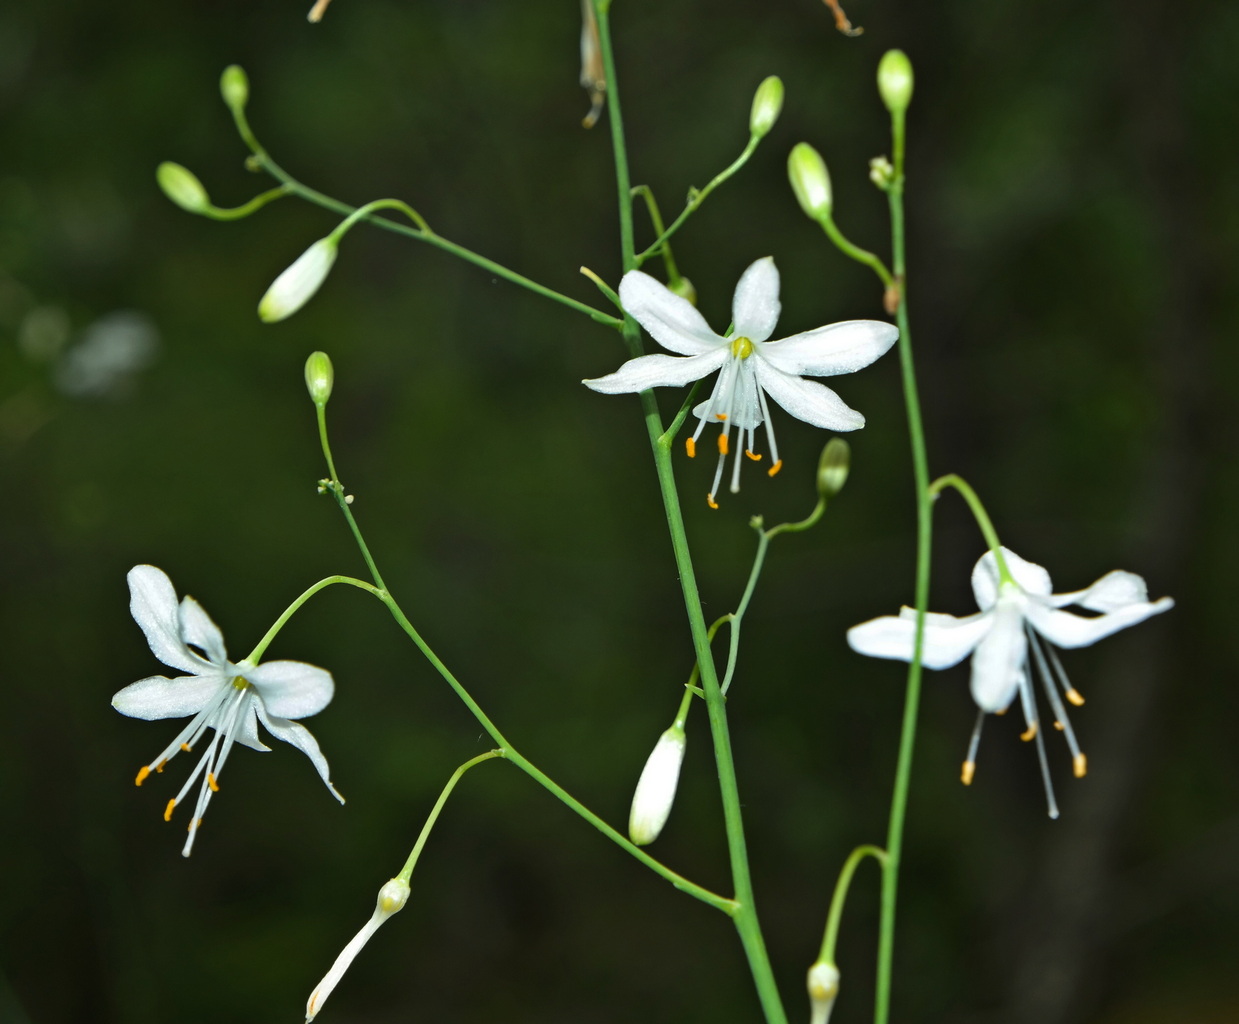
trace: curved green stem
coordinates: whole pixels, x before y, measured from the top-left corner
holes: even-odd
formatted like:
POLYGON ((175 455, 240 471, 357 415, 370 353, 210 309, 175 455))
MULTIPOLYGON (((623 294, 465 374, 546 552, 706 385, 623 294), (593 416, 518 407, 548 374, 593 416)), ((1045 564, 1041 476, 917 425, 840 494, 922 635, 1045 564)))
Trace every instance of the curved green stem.
POLYGON ((434 234, 425 219, 407 203, 396 199, 382 199, 369 202, 353 211, 329 236, 337 242, 358 220, 369 218, 372 213, 384 209, 395 209, 405 214, 417 227, 422 235, 434 234))
POLYGON ((292 194, 292 190, 285 185, 281 185, 258 195, 239 207, 223 208, 209 204, 199 211, 203 216, 219 221, 229 221, 241 219, 250 215, 271 202, 288 195, 292 194))
POLYGON ((961 477, 956 474, 947 474, 935 480, 928 489, 930 498, 935 499, 946 487, 952 487, 962 495, 969 506, 990 550, 993 553, 1001 582, 1014 582, 1003 552, 1003 548, 987 511, 973 488, 961 477))
POLYGON ((880 258, 873 253, 851 243, 841 232, 831 216, 828 214, 820 218, 818 222, 831 241, 843 254, 856 261, 871 268, 875 272, 886 288, 890 288, 896 279, 880 258))
MULTIPOLYGON (((652 191, 648 185, 638 185, 632 191, 634 196, 641 196, 644 200, 656 235, 660 237, 664 235, 665 231, 661 213, 652 191)), ((661 251, 668 277, 668 285, 674 292, 679 283, 683 280, 678 270, 669 242, 664 239, 661 251)))
POLYGON ((874 845, 862 845, 854 849, 845 862, 838 878, 830 906, 818 961, 837 967, 835 952, 838 932, 844 906, 853 877, 858 866, 865 857, 871 856, 877 860, 880 866, 885 867, 888 859, 885 851, 874 845))
POLYGON ((291 618, 309 599, 322 590, 334 584, 347 584, 377 595, 379 590, 365 582, 349 576, 333 575, 312 585, 290 604, 244 660, 251 663, 257 662, 275 637, 291 618))

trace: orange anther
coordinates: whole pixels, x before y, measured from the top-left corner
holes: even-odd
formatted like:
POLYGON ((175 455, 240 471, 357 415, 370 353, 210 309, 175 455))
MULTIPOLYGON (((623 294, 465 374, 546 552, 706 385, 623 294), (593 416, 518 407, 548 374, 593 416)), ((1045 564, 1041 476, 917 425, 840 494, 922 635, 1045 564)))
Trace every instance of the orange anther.
POLYGON ((716 509, 720 506, 714 501, 713 493, 707 495, 707 503, 711 509, 716 509))
POLYGON ((687 457, 694 458, 696 453, 696 448, 695 439, 691 437, 688 437, 685 442, 687 457))
POLYGON ((718 450, 721 455, 727 455, 729 450, 727 433, 723 432, 718 436, 718 450))
POLYGON ((212 792, 219 792, 219 787, 213 773, 207 772, 207 782, 209 787, 212 792))
POLYGON ((164 759, 157 764, 154 768, 156 773, 162 773, 163 770, 168 760, 164 759))
POLYGON ((1059 731, 1064 731, 1064 726, 1061 721, 1056 720, 1054 723, 1054 728, 1059 731))
POLYGON ((768 476, 773 477, 779 472, 784 462, 780 459, 772 465, 768 471, 768 476))
POLYGON ((1085 777, 1087 770, 1087 760, 1085 754, 1081 753, 1073 757, 1073 770, 1075 777, 1080 778, 1085 777))
POLYGON ((728 419, 728 414, 722 413, 717 413, 716 418, 720 421, 724 421, 728 419))
POLYGON ((1037 736, 1038 728, 1036 722, 1029 724, 1027 730, 1020 735, 1021 740, 1028 742, 1037 736))
POLYGON ((176 799, 170 799, 166 807, 164 814, 164 821, 170 821, 176 803, 176 799))
POLYGON ((976 765, 974 761, 965 761, 962 767, 961 776, 961 782, 966 786, 971 784, 975 773, 976 765))
POLYGON ((139 770, 135 779, 135 785, 140 786, 149 775, 151 770, 150 770, 149 766, 142 766, 139 770))
POLYGON ((192 832, 196 830, 200 825, 202 820, 203 819, 199 817, 191 821, 186 831, 192 832))
POLYGON ((1066 692, 1066 697, 1073 705, 1078 706, 1084 705, 1085 701, 1081 694, 1073 688, 1069 688, 1066 692))
POLYGON ((185 742, 180 743, 180 749, 184 752, 191 752, 192 750, 191 746, 185 742))
POLYGON ((750 459, 754 461, 759 461, 763 458, 761 454, 755 454, 749 450, 745 448, 745 455, 750 459))

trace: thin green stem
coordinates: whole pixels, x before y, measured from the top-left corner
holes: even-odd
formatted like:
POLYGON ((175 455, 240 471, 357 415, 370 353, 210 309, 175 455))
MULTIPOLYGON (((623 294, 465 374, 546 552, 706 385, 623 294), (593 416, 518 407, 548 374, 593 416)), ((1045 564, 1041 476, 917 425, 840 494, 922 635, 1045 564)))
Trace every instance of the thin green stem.
POLYGON ((232 208, 223 208, 212 205, 208 205, 200 211, 203 216, 219 221, 228 221, 237 220, 249 216, 269 203, 288 195, 292 194, 291 189, 285 185, 281 185, 259 194, 241 206, 232 208))
POLYGON ((930 486, 928 490, 931 499, 935 499, 946 487, 952 487, 962 495, 969 506, 990 550, 993 553, 1001 582, 1014 582, 1003 552, 1003 548, 987 511, 973 488, 961 477, 956 474, 949 474, 938 478, 930 486))
POLYGON ((877 860, 880 866, 885 867, 888 858, 885 851, 874 845, 862 845, 854 849, 845 862, 838 878, 830 906, 818 961, 837 967, 835 955, 838 932, 844 907, 852 879, 858 866, 864 858, 870 856, 877 860))
POLYGON ((386 594, 387 588, 351 510, 351 496, 347 495, 337 473, 331 451, 325 418, 325 404, 316 403, 316 410, 321 446, 330 474, 330 479, 321 482, 322 486, 330 490, 347 522, 349 528, 378 589, 386 594))
POLYGON ((894 277, 891 272, 877 255, 851 243, 841 232, 831 216, 828 214, 820 218, 818 222, 831 241, 843 254, 856 261, 871 268, 877 275, 885 287, 890 288, 894 281, 894 277))
MULTIPOLYGON (((786 1018, 756 912, 734 762, 730 742, 725 703, 713 658, 690 553, 671 462, 670 439, 666 437, 652 391, 639 394, 654 460, 707 705, 720 788, 734 891, 735 907, 732 914, 750 969, 767 1024, 786 1024, 786 1018)), ((638 263, 633 247, 632 198, 622 121, 620 97, 609 26, 610 0, 592 0, 599 25, 599 39, 607 84, 619 207, 622 264, 626 273, 638 263)), ((640 331, 631 317, 624 316, 623 335, 632 354, 641 353, 640 331)))
POLYGON ((425 219, 413 208, 403 201, 395 199, 382 199, 369 202, 353 211, 330 235, 336 242, 358 221, 369 217, 372 213, 384 209, 395 209, 405 214, 417 227, 422 235, 434 234, 425 219))
MULTIPOLYGON (((646 185, 640 185, 633 188, 633 196, 640 196, 644 199, 656 236, 662 236, 664 232, 664 225, 659 207, 651 189, 646 185)), ((661 252, 668 277, 668 283, 673 291, 682 279, 675 262, 669 241, 663 241, 661 252)))
POLYGON ((728 659, 725 674, 721 684, 721 693, 726 694, 731 684, 737 664, 741 625, 762 570, 772 534, 760 528, 760 517, 756 517, 755 527, 758 533, 758 544, 753 563, 745 589, 735 611, 731 615, 729 626, 729 646, 728 659))
POLYGON ((702 381, 695 382, 683 402, 680 409, 670 424, 658 438, 658 443, 669 445, 678 432, 695 403, 696 397, 702 386, 702 381))
POLYGON ((257 663, 271 642, 289 620, 309 599, 322 590, 334 584, 347 584, 377 595, 379 590, 365 582, 349 576, 333 575, 317 582, 306 590, 290 604, 244 660, 251 663, 257 663))
POLYGON ((447 782, 427 818, 416 842, 397 878, 408 884, 420 855, 437 820, 452 791, 466 772, 477 765, 491 759, 506 757, 507 752, 501 748, 476 756, 458 767, 447 782))

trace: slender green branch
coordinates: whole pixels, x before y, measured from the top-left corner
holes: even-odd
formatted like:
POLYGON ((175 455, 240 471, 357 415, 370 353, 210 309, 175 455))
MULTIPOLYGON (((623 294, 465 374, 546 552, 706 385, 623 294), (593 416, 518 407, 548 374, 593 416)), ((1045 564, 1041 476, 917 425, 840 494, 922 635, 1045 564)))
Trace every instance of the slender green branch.
POLYGON ((696 397, 702 386, 702 381, 695 382, 683 402, 680 409, 670 424, 657 440, 659 444, 669 444, 675 437, 694 405, 696 397))
POLYGON ((872 269, 886 288, 890 288, 894 282, 894 277, 891 272, 877 255, 851 243, 841 232, 828 212, 817 221, 833 244, 846 256, 872 269))
POLYGON ((281 185, 259 194, 241 206, 230 208, 222 208, 209 204, 196 211, 202 215, 218 221, 229 221, 241 219, 249 216, 269 203, 293 193, 287 185, 281 185))
POLYGON ((846 860, 838 878, 829 910, 818 962, 837 966, 835 955, 838 932, 844 907, 852 879, 858 866, 865 857, 870 856, 877 860, 880 866, 885 867, 888 859, 885 851, 874 845, 862 845, 854 849, 846 860))
POLYGON ((1014 582, 1003 552, 1003 548, 987 511, 973 488, 961 477, 956 474, 948 474, 935 480, 928 489, 929 497, 935 500, 946 487, 953 487, 962 495, 969 506, 990 550, 994 556, 1000 578, 1004 582, 1014 582))
MULTIPOLYGON (((661 237, 665 231, 661 213, 651 188, 646 185, 640 185, 633 188, 633 195, 643 197, 656 235, 661 237)), ((663 241, 661 252, 668 277, 668 285, 674 291, 683 279, 680 274, 673 255, 669 241, 663 241)))
POLYGON ((313 596, 329 586, 336 584, 347 584, 377 595, 379 590, 365 582, 348 576, 334 575, 317 582, 296 598, 280 616, 245 659, 246 662, 255 663, 261 658, 266 649, 280 631, 297 611, 313 596))

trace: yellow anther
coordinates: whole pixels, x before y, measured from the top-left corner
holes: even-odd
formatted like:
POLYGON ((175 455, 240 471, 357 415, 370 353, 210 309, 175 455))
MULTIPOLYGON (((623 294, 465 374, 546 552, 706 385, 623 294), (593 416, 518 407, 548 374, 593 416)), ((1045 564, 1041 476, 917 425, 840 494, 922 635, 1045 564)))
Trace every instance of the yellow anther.
POLYGON ((163 769, 167 762, 166 759, 159 762, 154 768, 156 773, 162 773, 163 769))
POLYGON ((763 458, 761 454, 755 454, 749 450, 745 448, 745 455, 750 459, 754 461, 759 461, 763 458))
POLYGON ((707 495, 707 503, 711 509, 716 509, 719 507, 715 501, 712 493, 707 495))
POLYGON ((688 437, 685 442, 687 457, 694 458, 696 453, 696 446, 695 439, 691 437, 688 437))
POLYGON ((166 807, 164 814, 164 821, 170 821, 174 809, 176 804, 176 799, 170 799, 166 807))
POLYGON ((768 471, 768 476, 773 477, 779 472, 784 462, 780 459, 773 464, 768 471))
POLYGON ((1084 705, 1085 701, 1081 694, 1073 688, 1069 688, 1065 695, 1070 703, 1076 706, 1084 705))
POLYGON ((718 436, 718 449, 720 454, 726 456, 729 451, 728 439, 727 434, 724 432, 718 436))
POLYGON ((219 792, 219 787, 213 773, 207 772, 207 783, 212 792, 219 792))
POLYGON ((151 771, 149 766, 142 766, 139 770, 135 779, 135 785, 141 786, 142 784, 149 775, 151 771))
POLYGON ((728 419, 728 414, 722 413, 717 413, 716 418, 720 421, 724 421, 728 419))
POLYGON ((1084 777, 1087 772, 1087 760, 1085 754, 1081 753, 1074 756, 1073 761, 1073 770, 1075 777, 1080 778, 1084 777))
POLYGON ((749 338, 741 336, 732 340, 731 345, 731 350, 732 356, 742 360, 748 358, 753 353, 753 343, 749 338))
POLYGON ((1025 732, 1021 733, 1020 738, 1024 741, 1031 741, 1037 735, 1038 729, 1037 723, 1034 722, 1029 724, 1029 725, 1025 732))
POLYGON ((188 743, 182 742, 180 745, 180 749, 184 752, 190 752, 193 750, 188 743))
POLYGON ((197 818, 192 820, 187 828, 187 831, 192 832, 196 830, 201 824, 202 818, 197 818))
POLYGON ((1056 720, 1054 723, 1054 728, 1059 731, 1064 731, 1064 726, 1061 721, 1056 720))
POLYGON ((963 763, 961 774, 961 782, 966 786, 971 784, 975 773, 976 765, 974 761, 967 761, 963 763))

